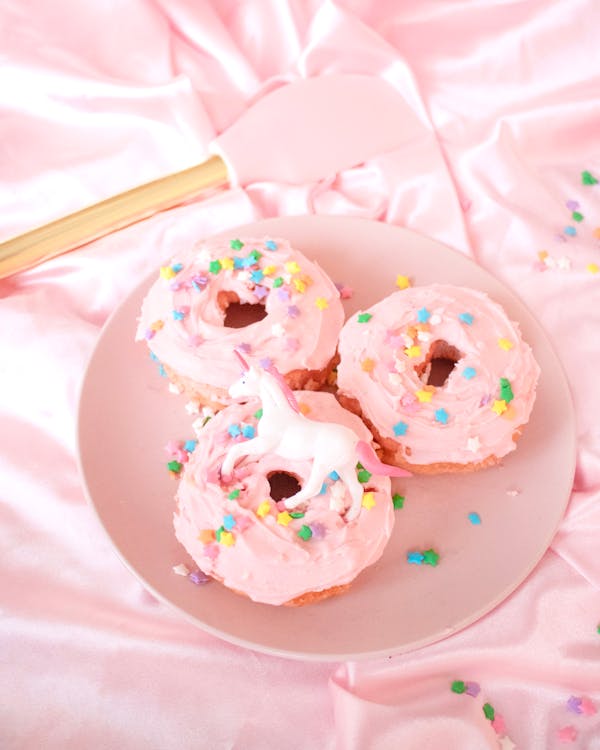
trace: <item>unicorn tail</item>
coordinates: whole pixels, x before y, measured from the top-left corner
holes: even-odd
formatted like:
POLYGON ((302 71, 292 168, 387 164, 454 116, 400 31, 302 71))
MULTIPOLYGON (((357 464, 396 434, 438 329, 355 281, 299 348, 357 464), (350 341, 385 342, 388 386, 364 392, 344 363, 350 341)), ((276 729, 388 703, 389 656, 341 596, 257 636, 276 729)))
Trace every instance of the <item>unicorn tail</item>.
POLYGON ((413 476, 410 472, 395 466, 385 464, 380 461, 372 447, 367 442, 360 440, 356 446, 356 454, 361 464, 369 471, 374 474, 395 477, 402 477, 413 476))

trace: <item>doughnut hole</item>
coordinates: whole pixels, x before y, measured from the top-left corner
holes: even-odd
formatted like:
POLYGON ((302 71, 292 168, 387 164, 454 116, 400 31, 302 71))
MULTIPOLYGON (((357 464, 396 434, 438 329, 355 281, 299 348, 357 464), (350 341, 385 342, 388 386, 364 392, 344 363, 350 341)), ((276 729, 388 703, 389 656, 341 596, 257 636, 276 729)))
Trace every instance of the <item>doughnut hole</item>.
POLYGON ((241 303, 238 295, 234 292, 221 290, 217 296, 217 303, 224 314, 224 319, 223 323, 225 328, 243 328, 264 319, 267 314, 264 303, 258 302, 254 304, 248 303, 241 303))
POLYGON ((463 354, 454 346, 443 340, 437 340, 431 343, 429 351, 425 360, 417 369, 417 373, 421 379, 425 384, 437 387, 443 387, 446 383, 457 362, 462 358, 463 354))
POLYGON ((301 485, 297 476, 285 471, 278 471, 270 473, 267 477, 270 489, 270 496, 275 502, 292 496, 301 490, 301 485))

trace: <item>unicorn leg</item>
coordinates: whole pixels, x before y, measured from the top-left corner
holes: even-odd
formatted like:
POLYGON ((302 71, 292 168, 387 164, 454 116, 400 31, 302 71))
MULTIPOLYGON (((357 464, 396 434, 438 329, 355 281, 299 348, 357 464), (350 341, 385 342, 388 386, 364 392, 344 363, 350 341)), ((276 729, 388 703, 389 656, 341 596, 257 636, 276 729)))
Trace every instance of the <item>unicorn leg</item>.
POLYGON ((290 497, 285 499, 284 504, 287 509, 291 510, 295 508, 303 502, 309 500, 319 493, 325 477, 327 473, 326 467, 318 465, 315 461, 313 465, 309 478, 300 491, 290 497))
POLYGON ((342 480, 346 486, 351 495, 352 501, 351 505, 345 515, 346 521, 350 521, 356 518, 359 514, 362 505, 363 487, 358 480, 354 463, 350 463, 336 470, 342 480))
POLYGON ((270 443, 262 437, 258 437, 248 441, 237 443, 230 447, 221 466, 221 477, 227 477, 231 476, 236 462, 241 458, 250 455, 255 455, 267 452, 271 447, 270 443))

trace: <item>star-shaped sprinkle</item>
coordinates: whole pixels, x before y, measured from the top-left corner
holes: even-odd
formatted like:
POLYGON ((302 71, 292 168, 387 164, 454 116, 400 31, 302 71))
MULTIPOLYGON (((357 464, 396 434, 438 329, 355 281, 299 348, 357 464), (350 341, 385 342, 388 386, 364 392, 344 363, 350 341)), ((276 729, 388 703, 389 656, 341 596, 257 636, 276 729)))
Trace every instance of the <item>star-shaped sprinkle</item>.
POLYGON ((255 283, 258 283, 262 281, 264 277, 264 272, 260 269, 256 269, 251 272, 250 277, 251 281, 255 283))
POLYGON ((476 370, 472 367, 465 367, 463 371, 462 370, 462 375, 465 379, 469 380, 475 377, 476 375, 476 370))
POLYGON ((488 720, 493 721, 495 717, 495 711, 492 705, 488 703, 485 703, 483 707, 483 712, 485 716, 488 720))
POLYGON ((396 280, 396 286, 402 290, 407 288, 411 286, 410 280, 407 276, 401 275, 397 275, 396 280))
POLYGON ((289 261, 285 263, 285 268, 288 273, 293 274, 300 272, 300 268, 296 261, 289 261))
POLYGON ((357 322, 360 323, 365 323, 369 322, 372 317, 372 314, 368 313, 364 312, 366 313, 362 313, 358 314, 357 318, 357 322))
POLYGON ((472 697, 477 697, 479 694, 481 689, 478 683, 470 681, 466 683, 466 694, 472 697))
POLYGON ((579 222, 583 221, 584 217, 581 213, 577 211, 573 211, 571 217, 573 221, 579 222))
POLYGON ((250 439, 255 437, 256 431, 254 426, 248 424, 244 424, 242 428, 242 434, 245 438, 250 439))
POLYGON ((577 231, 575 227, 570 225, 564 228, 563 231, 565 235, 573 237, 577 235, 577 231))
POLYGON ((392 496, 392 501, 394 509, 402 509, 404 505, 405 499, 405 497, 395 492, 392 496))
POLYGON ((421 552, 407 552, 407 562, 411 564, 416 564, 421 565, 424 560, 424 556, 421 552))
POLYGON ((415 395, 420 403, 426 403, 431 402, 433 391, 423 389, 416 392, 415 395))
POLYGON ((241 489, 237 488, 233 490, 228 494, 228 499, 233 500, 238 499, 240 495, 240 490, 241 489))
POLYGON ((434 416, 436 421, 442 424, 447 424, 449 416, 447 412, 444 408, 440 408, 435 411, 434 416))
POLYGON ((481 523, 481 518, 479 514, 475 512, 469 512, 468 517, 469 521, 474 525, 480 525, 481 523))
POLYGON ((199 569, 189 573, 188 578, 190 581, 196 585, 201 585, 206 583, 211 580, 209 576, 199 569))
POLYGON ((303 294, 306 290, 306 283, 302 280, 298 278, 294 278, 292 283, 298 293, 303 294))
POLYGON ((457 694, 462 694, 466 692, 467 687, 465 682, 460 680, 456 680, 452 682, 451 687, 451 691, 457 694))
POLYGON ((423 560, 424 564, 430 565, 434 567, 438 565, 440 555, 432 549, 430 549, 423 552, 423 560))
POLYGON ((219 260, 212 260, 209 264, 209 272, 216 275, 220 272, 221 268, 222 268, 221 263, 219 260))
POLYGON ((571 266, 571 259, 566 256, 561 256, 557 261, 556 265, 559 269, 564 270, 570 270, 571 266))
POLYGON ((597 709, 594 703, 588 697, 582 697, 580 703, 580 708, 583 715, 589 716, 597 714, 597 709))
POLYGON ((508 351, 512 349, 514 345, 513 344, 509 339, 504 338, 500 338, 498 341, 498 346, 502 349, 506 351, 508 351))
POLYGON ((236 238, 237 239, 232 239, 230 242, 230 248, 234 250, 239 250, 243 248, 244 244, 240 239, 236 238))
POLYGON ((362 484, 364 484, 369 481, 372 475, 370 472, 363 468, 364 469, 360 469, 357 473, 357 477, 358 481, 362 484))
POLYGON ((431 316, 431 314, 424 306, 417 311, 417 320, 421 323, 426 323, 429 319, 431 316))
POLYGON ((305 402, 299 400, 298 405, 298 406, 300 413, 306 416, 311 412, 310 406, 305 402))
POLYGON ((421 347, 417 345, 408 346, 404 351, 407 357, 412 358, 416 358, 421 356, 421 347))
POLYGON ((372 372, 374 368, 375 364, 374 360, 370 358, 365 358, 365 359, 361 361, 361 369, 366 372, 372 372))
POLYGON ((228 426, 227 431, 231 437, 237 437, 242 434, 241 433, 241 429, 238 424, 232 424, 228 426))
POLYGON ((287 316, 293 319, 297 318, 299 316, 300 312, 299 308, 295 305, 292 305, 287 308, 287 316))
POLYGON ((467 443, 467 450, 474 453, 478 452, 480 448, 480 440, 478 436, 468 438, 467 443))
POLYGON ((276 288, 280 287, 282 286, 284 282, 282 277, 276 277, 273 281, 273 287, 276 288))
POLYGON ((277 247, 277 243, 272 240, 266 240, 264 244, 267 249, 271 251, 276 251, 278 246, 277 247))
POLYGON ((160 268, 160 275, 162 279, 168 280, 172 279, 176 274, 176 273, 172 268, 171 266, 164 266, 160 268))
POLYGON ((598 179, 591 174, 588 170, 584 170, 581 174, 582 185, 594 185, 598 183, 598 179))
POLYGON ((292 518, 288 511, 284 511, 277 514, 277 523, 281 525, 286 526, 292 521, 292 518))
POLYGON ((235 538, 233 534, 229 531, 221 531, 219 542, 223 545, 228 547, 233 546, 235 542, 235 538))
POLYGON ((495 400, 492 409, 498 416, 502 415, 507 409, 507 403, 503 400, 495 400))
POLYGON ((374 497, 374 492, 364 492, 362 500, 362 507, 368 510, 372 509, 376 504, 374 497))
POLYGON ((502 715, 496 713, 494 718, 491 722, 493 728, 496 733, 501 736, 505 735, 506 731, 506 727, 504 719, 502 715))
POLYGON ((558 740, 565 743, 569 742, 573 742, 577 739, 578 733, 574 726, 570 725, 557 729, 557 736, 558 740))
POLYGON ((276 266, 274 265, 268 265, 263 268, 263 273, 265 276, 269 276, 273 274, 276 270, 276 266))
POLYGON ((500 396, 507 404, 511 402, 514 398, 510 381, 506 378, 500 378, 500 396))
POLYGON ((404 436, 408 429, 408 424, 402 421, 400 421, 393 425, 393 431, 395 436, 404 436))
POLYGON ((185 315, 184 311, 182 310, 173 310, 172 312, 172 316, 174 320, 179 321, 184 319, 185 315))
POLYGON ((311 527, 307 525, 303 525, 297 533, 298 536, 305 541, 307 541, 312 538, 313 533, 311 527))
POLYGON ((570 696, 567 702, 567 709, 571 712, 577 714, 582 714, 581 705, 581 698, 574 696, 570 696))
POLYGON ((178 461, 174 460, 167 462, 167 467, 169 471, 178 474, 180 473, 183 467, 183 464, 178 461))
POLYGON ((263 518, 269 514, 271 509, 271 505, 269 501, 265 500, 266 501, 261 502, 258 507, 256 511, 256 515, 263 518))
POLYGON ((315 301, 315 303, 316 307, 320 310, 324 310, 328 308, 329 304, 326 298, 322 297, 317 297, 315 301))
POLYGON ((597 274, 600 269, 599 266, 595 263, 590 263, 586 265, 586 271, 592 274, 597 274))
POLYGON ((236 521, 233 515, 231 514, 226 514, 223 519, 223 525, 226 530, 229 531, 236 525, 236 521))
POLYGON ((312 533, 312 538, 316 540, 323 539, 326 535, 327 530, 325 525, 319 522, 315 522, 310 524, 310 529, 312 533))
POLYGON ((472 325, 474 318, 474 317, 471 313, 467 312, 462 312, 464 313, 460 313, 458 317, 460 321, 467 325, 472 325))
POLYGON ((225 257, 220 260, 222 269, 225 270, 230 270, 234 269, 234 259, 229 257, 225 257))

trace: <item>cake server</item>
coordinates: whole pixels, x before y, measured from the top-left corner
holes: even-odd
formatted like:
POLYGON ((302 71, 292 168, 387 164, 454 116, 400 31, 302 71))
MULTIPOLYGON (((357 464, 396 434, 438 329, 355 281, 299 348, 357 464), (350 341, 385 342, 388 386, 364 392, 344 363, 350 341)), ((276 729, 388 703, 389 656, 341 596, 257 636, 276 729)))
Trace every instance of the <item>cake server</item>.
POLYGON ((16 273, 164 210, 173 207, 200 195, 207 190, 225 186, 243 186, 260 181, 273 181, 297 184, 314 182, 361 163, 379 154, 394 150, 411 139, 420 124, 404 99, 388 82, 373 77, 348 74, 298 80, 277 89, 260 99, 209 146, 210 157, 200 164, 131 189, 6 241, 0 243, 0 278, 16 273))

